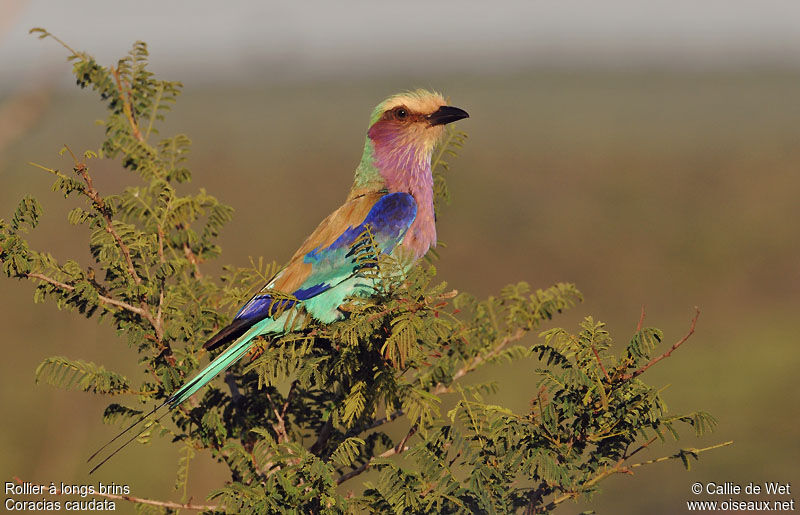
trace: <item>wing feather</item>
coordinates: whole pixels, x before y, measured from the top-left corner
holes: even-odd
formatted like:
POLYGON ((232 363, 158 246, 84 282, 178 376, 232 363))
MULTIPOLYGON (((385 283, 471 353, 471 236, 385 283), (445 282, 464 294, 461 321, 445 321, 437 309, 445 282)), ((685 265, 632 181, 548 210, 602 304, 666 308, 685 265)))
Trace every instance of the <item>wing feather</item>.
POLYGON ((298 303, 315 297, 334 287, 353 274, 357 269, 356 261, 349 249, 368 225, 383 252, 390 253, 403 237, 416 216, 416 200, 408 193, 368 193, 351 199, 321 222, 315 230, 303 243, 286 266, 241 308, 231 325, 224 328, 203 346, 209 350, 218 347, 240 335, 257 322, 294 306, 298 303))

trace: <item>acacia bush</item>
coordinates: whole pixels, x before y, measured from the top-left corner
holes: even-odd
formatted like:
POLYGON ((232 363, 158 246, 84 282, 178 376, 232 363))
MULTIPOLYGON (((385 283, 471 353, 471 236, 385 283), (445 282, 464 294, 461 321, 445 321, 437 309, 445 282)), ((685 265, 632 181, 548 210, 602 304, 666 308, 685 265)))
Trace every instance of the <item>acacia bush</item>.
MULTIPOLYGON (((178 503, 139 500, 140 510, 169 511, 182 507, 233 513, 293 512, 312 513, 370 510, 392 512, 550 512, 562 502, 594 493, 603 479, 640 465, 675 458, 688 465, 703 449, 681 449, 661 459, 635 464, 631 458, 657 440, 677 439, 679 426, 690 427, 698 436, 715 424, 705 412, 670 415, 657 389, 643 381, 644 373, 685 341, 694 330, 661 353, 663 332, 642 324, 615 353, 604 324, 587 316, 575 330, 549 329, 529 341, 522 338, 582 298, 571 283, 533 290, 524 281, 501 288, 498 294, 480 301, 437 280, 432 258, 414 267, 403 280, 396 279, 400 266, 368 244, 354 250, 369 264, 362 273, 378 275, 381 287, 374 298, 345 305, 348 317, 330 325, 309 322, 301 329, 270 341, 260 340, 256 351, 165 418, 149 419, 139 441, 146 444, 153 433, 168 437, 182 449, 175 487, 185 497, 178 503), (497 403, 497 384, 464 380, 475 370, 488 364, 510 360, 530 363, 527 388, 531 408, 519 414, 497 403), (201 448, 229 467, 231 480, 209 495, 208 504, 187 504, 185 496, 189 462, 201 448), (393 420, 404 427, 402 439, 391 439, 385 428, 393 420), (375 482, 359 484, 359 476, 369 468, 377 471, 375 482), (456 395, 453 407, 442 413, 442 396, 456 395)), ((185 164, 191 142, 183 133, 163 138, 157 129, 181 91, 182 84, 157 79, 147 69, 147 46, 139 41, 115 66, 105 67, 41 29, 33 29, 41 38, 53 37, 67 49, 79 87, 93 90, 106 105, 105 137, 98 150, 79 153, 63 148, 72 163, 69 172, 37 164, 56 178, 53 189, 73 204, 68 223, 85 227, 93 263, 61 262, 29 245, 24 233, 36 227, 42 207, 32 196, 24 197, 9 222, 0 219, 0 262, 6 276, 33 281, 35 302, 51 299, 59 306, 114 325, 121 339, 139 351, 141 373, 132 379, 90 362, 59 356, 45 359, 35 371, 37 381, 113 397, 103 416, 105 422, 127 426, 179 387, 209 358, 201 346, 279 267, 258 258, 245 267, 229 266, 216 278, 203 265, 220 256, 217 236, 234 211, 203 190, 184 195, 191 175, 185 164), (104 178, 90 173, 95 159, 116 160, 131 184, 116 192, 106 191, 104 178)), ((438 211, 448 199, 445 178, 447 161, 464 142, 465 135, 451 130, 433 158, 438 211)))

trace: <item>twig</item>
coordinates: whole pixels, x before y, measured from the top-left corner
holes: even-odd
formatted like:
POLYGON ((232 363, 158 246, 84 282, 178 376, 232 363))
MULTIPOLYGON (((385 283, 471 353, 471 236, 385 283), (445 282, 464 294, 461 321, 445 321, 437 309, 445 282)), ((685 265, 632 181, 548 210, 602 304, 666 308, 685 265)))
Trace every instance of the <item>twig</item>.
POLYGON ((271 395, 266 391, 266 395, 277 419, 277 423, 273 424, 273 428, 278 435, 278 442, 285 442, 289 440, 288 434, 286 429, 285 420, 286 413, 288 409, 291 398, 297 384, 297 381, 293 381, 287 394, 286 399, 282 407, 280 413, 278 410, 272 399, 271 395))
POLYGON ((657 438, 657 436, 654 436, 649 440, 641 445, 629 454, 628 454, 623 458, 626 459, 626 460, 644 449, 645 449, 654 442, 657 438))
POLYGON ((131 127, 133 136, 140 142, 144 143, 145 139, 142 135, 134 118, 132 109, 130 99, 126 97, 118 69, 111 67, 110 70, 114 77, 121 100, 123 104, 123 111, 131 127))
POLYGON ((591 346, 593 352, 600 367, 607 381, 611 382, 611 380, 600 358, 599 354, 594 345, 591 346))
POLYGON ((310 452, 316 455, 319 455, 325 447, 332 434, 333 430, 333 424, 330 416, 320 430, 318 437, 316 441, 309 449, 310 452))
POLYGON ((291 383, 291 384, 281 411, 282 417, 285 418, 291 399, 293 395, 296 390, 296 386, 298 385, 298 381, 296 380, 291 383))
MULTIPOLYGON (((200 505, 188 503, 179 503, 168 501, 163 501, 141 498, 128 495, 118 495, 107 493, 102 493, 95 490, 94 495, 114 500, 123 500, 134 503, 157 506, 174 509, 185 509, 199 511, 219 511, 225 509, 221 506, 213 505, 200 505)), ((15 476, 14 479, 18 484, 25 484, 22 480, 15 476)), ((59 488, 56 495, 66 495, 59 488)))
POLYGON ((164 83, 159 82, 156 95, 155 101, 154 101, 149 122, 148 127, 144 136, 145 140, 149 138, 153 127, 154 120, 157 118, 159 106, 164 90, 164 83))
POLYGON ((640 318, 637 325, 636 332, 638 332, 642 330, 643 324, 646 316, 645 305, 642 305, 641 310, 640 318))
MULTIPOLYGON (((142 280, 136 271, 131 254, 130 250, 114 228, 111 217, 110 212, 103 199, 93 185, 93 181, 88 172, 88 169, 84 162, 79 162, 76 156, 68 146, 64 144, 64 148, 69 152, 73 159, 74 163, 74 171, 79 174, 86 184, 86 189, 82 191, 94 204, 96 209, 104 219, 106 223, 105 230, 112 236, 125 260, 130 275, 137 285, 142 285, 142 280)), ((163 325, 160 314, 161 300, 159 303, 159 315, 154 317, 143 299, 140 303, 140 314, 150 323, 154 330, 158 341, 160 342, 163 336, 163 325)))
POLYGON ((72 48, 59 38, 51 33, 43 29, 39 28, 31 28, 28 33, 32 34, 37 32, 40 33, 39 38, 40 39, 47 37, 51 38, 57 42, 66 49, 71 52, 73 56, 78 56, 83 57, 83 53, 79 53, 72 48))
MULTIPOLYGON (((522 338, 528 331, 523 328, 518 328, 517 330, 503 338, 491 351, 482 356, 477 356, 468 363, 459 369, 453 376, 452 382, 454 382, 470 372, 474 371, 482 363, 491 359, 501 352, 503 348, 509 344, 522 338)), ((450 391, 450 387, 441 383, 432 391, 435 396, 450 391)))
MULTIPOLYGON (((417 424, 413 424, 403 439, 396 445, 378 456, 380 458, 386 458, 396 454, 400 454, 409 449, 406 442, 416 433, 418 428, 417 424)), ((373 457, 365 463, 352 471, 342 475, 337 481, 337 484, 341 484, 346 481, 366 471, 372 464, 375 458, 373 457)))
MULTIPOLYGON (((131 312, 146 317, 146 315, 143 309, 113 298, 102 295, 98 295, 98 299, 102 302, 106 304, 112 305, 131 312)), ((33 279, 37 279, 67 291, 74 291, 75 287, 65 283, 56 280, 39 273, 25 273, 26 277, 33 279)))
MULTIPOLYGON (((543 507, 541 513, 548 513, 557 507, 557 505, 574 498, 578 496, 580 492, 573 491, 567 492, 551 501, 550 503, 543 507)), ((532 513, 539 513, 538 509, 532 513)))
POLYGON ((184 253, 187 258, 194 267, 193 274, 194 278, 198 279, 202 277, 199 267, 199 260, 191 249, 188 243, 184 243, 183 246, 184 253))
MULTIPOLYGON (((619 473, 630 474, 634 473, 629 469, 666 461, 673 459, 680 459, 685 453, 696 454, 734 444, 732 440, 704 448, 698 449, 694 448, 684 449, 673 455, 662 457, 623 467, 622 464, 633 455, 650 445, 656 438, 654 438, 642 445, 634 451, 620 459, 615 466, 604 470, 596 476, 582 485, 583 488, 592 486, 607 477, 619 473)), ((544 507, 544 512, 552 511, 559 504, 567 500, 578 496, 581 492, 574 491, 563 494, 544 507)))
POLYGON ((667 461, 673 459, 680 459, 684 453, 697 454, 711 450, 728 446, 735 443, 731 440, 707 447, 698 449, 696 448, 691 448, 683 449, 679 452, 673 455, 657 458, 643 462, 633 464, 628 467, 632 468, 640 467, 642 466, 667 461))
POLYGON ((696 323, 700 314, 699 308, 695 307, 695 314, 691 322, 690 328, 686 335, 674 344, 673 344, 671 348, 659 356, 650 360, 647 364, 643 366, 628 376, 624 377, 624 379, 631 379, 640 375, 658 362, 668 357, 679 347, 691 337, 695 330, 696 323))
POLYGON ((93 186, 93 182, 91 177, 88 173, 88 169, 85 163, 78 162, 71 150, 65 145, 75 161, 74 171, 79 174, 85 182, 87 187, 84 191, 85 195, 94 203, 98 211, 103 217, 106 223, 105 230, 112 236, 120 250, 126 262, 129 273, 137 285, 141 285, 142 281, 135 269, 130 250, 113 227, 112 220, 104 200, 93 186))
POLYGON ((410 438, 412 436, 416 433, 418 428, 417 424, 413 424, 406 435, 401 442, 398 443, 395 448, 399 454, 402 450, 406 449, 406 444, 410 438))
POLYGON ((370 430, 395 420, 404 414, 404 410, 400 409, 384 417, 377 419, 368 425, 358 430, 356 434, 370 430))
MULTIPOLYGON (((337 485, 339 485, 366 471, 374 462, 375 458, 371 458, 370 460, 352 471, 342 475, 337 480, 337 485)), ((400 454, 408 449, 408 447, 392 447, 378 456, 377 458, 387 458, 397 454, 400 454)))

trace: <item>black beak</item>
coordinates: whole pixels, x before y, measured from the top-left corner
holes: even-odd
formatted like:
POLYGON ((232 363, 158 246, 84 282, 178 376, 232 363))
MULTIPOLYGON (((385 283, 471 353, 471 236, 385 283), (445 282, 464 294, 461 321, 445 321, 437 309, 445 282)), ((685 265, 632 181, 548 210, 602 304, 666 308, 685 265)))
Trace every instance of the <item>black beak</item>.
POLYGON ((451 123, 469 117, 469 115, 465 110, 450 106, 441 106, 438 110, 427 117, 430 126, 442 125, 451 123))

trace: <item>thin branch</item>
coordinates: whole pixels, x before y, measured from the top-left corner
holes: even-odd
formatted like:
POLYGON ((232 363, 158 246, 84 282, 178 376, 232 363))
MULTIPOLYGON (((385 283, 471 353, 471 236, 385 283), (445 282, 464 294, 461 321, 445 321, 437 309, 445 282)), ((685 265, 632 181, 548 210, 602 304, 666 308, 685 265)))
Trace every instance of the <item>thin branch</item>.
POLYGON ((402 451, 407 448, 406 445, 411 436, 412 436, 417 432, 418 428, 417 424, 413 424, 406 435, 401 442, 398 443, 395 447, 398 453, 404 452, 402 451))
POLYGON ((194 267, 193 274, 194 279, 198 279, 202 277, 199 267, 199 260, 190 247, 188 243, 184 243, 183 246, 184 253, 186 257, 194 267))
POLYGON ((645 305, 643 305, 642 304, 640 317, 637 325, 636 332, 638 332, 642 330, 642 329, 646 314, 645 305))
POLYGON ((84 54, 76 51, 67 44, 62 40, 56 36, 49 32, 43 29, 39 28, 31 28, 28 33, 31 34, 38 32, 41 34, 39 37, 41 39, 45 37, 49 37, 59 43, 63 47, 73 54, 71 55, 84 58, 84 54))
POLYGON ((148 127, 144 136, 145 140, 149 138, 153 127, 154 121, 158 114, 158 110, 164 90, 164 84, 160 82, 159 83, 156 96, 152 109, 151 114, 149 121, 148 127))
POLYGON ((671 348, 659 356, 650 360, 647 364, 643 366, 628 376, 623 379, 631 379, 640 375, 658 362, 668 357, 679 347, 691 337, 695 330, 696 323, 700 314, 699 308, 695 307, 695 314, 691 322, 690 328, 686 335, 674 344, 673 344, 671 348))
POLYGON ((160 340, 163 333, 163 307, 165 296, 165 280, 163 277, 160 282, 160 286, 159 297, 156 316, 153 325, 160 340))
MULTIPOLYGON (((375 456, 365 463, 352 471, 342 475, 337 480, 337 486, 356 476, 360 475, 373 465, 375 459, 375 456)), ((376 458, 387 458, 397 454, 400 454, 408 449, 408 447, 393 447, 382 453, 376 458)))
POLYGON ((390 422, 394 421, 405 413, 404 410, 400 409, 388 415, 388 416, 377 419, 370 424, 360 429, 357 434, 363 432, 373 429, 390 422))
POLYGON ((105 230, 112 236, 120 250, 126 262, 129 273, 137 285, 141 285, 142 281, 135 269, 130 250, 113 227, 112 220, 104 200, 93 186, 93 182, 91 177, 88 173, 88 169, 84 163, 76 161, 74 170, 82 177, 87 187, 84 192, 87 196, 95 205, 98 211, 103 217, 106 223, 105 230))
POLYGON ((290 404, 291 399, 295 391, 298 384, 298 380, 294 380, 291 384, 281 411, 282 417, 285 418, 287 412, 290 404))
POLYGON ((284 403, 280 411, 277 408, 273 401, 271 396, 267 390, 266 395, 277 419, 277 423, 273 424, 273 428, 278 435, 278 442, 285 442, 290 440, 286 429, 285 418, 291 399, 297 385, 297 381, 293 381, 288 392, 284 403))
MULTIPOLYGON (((69 152, 73 159, 74 163, 74 170, 84 181, 87 187, 82 191, 93 203, 96 209, 104 219, 106 223, 105 230, 112 236, 125 260, 130 275, 137 285, 142 285, 142 280, 136 271, 131 254, 130 250, 114 228, 109 210, 103 199, 93 185, 93 181, 88 172, 88 169, 84 162, 79 162, 76 156, 68 146, 64 144, 64 148, 69 152)), ((140 303, 140 314, 150 323, 154 330, 158 341, 161 341, 163 334, 163 325, 160 316, 156 317, 153 316, 143 299, 140 303)), ((172 354, 170 349, 167 354, 172 354)))
MULTIPOLYGON (((95 491, 94 495, 114 500, 122 500, 134 503, 157 506, 174 509, 185 509, 197 511, 219 511, 225 509, 221 506, 215 505, 200 505, 188 503, 179 503, 168 501, 163 501, 141 498, 128 495, 117 495, 95 491)), ((15 476, 14 479, 18 484, 25 484, 20 478, 15 476)), ((66 495, 59 488, 56 495, 66 495)))
MULTIPOLYGON (((103 303, 115 306, 130 312, 146 317, 146 313, 142 308, 134 306, 128 303, 103 295, 98 295, 98 299, 103 303)), ((37 279, 67 291, 74 291, 75 287, 65 283, 61 282, 39 273, 25 273, 26 277, 33 279, 37 279)))
POLYGON ((123 104, 123 111, 131 127, 133 136, 140 142, 144 143, 145 141, 134 118, 132 109, 130 99, 126 97, 118 69, 111 67, 110 70, 115 80, 120 98, 123 104))
POLYGON ((626 453, 624 459, 628 459, 639 452, 645 449, 654 442, 657 438, 657 436, 654 436, 649 440, 641 445, 629 454, 626 453))
POLYGON ((657 458, 643 462, 633 464, 628 467, 632 468, 640 467, 642 466, 667 461, 673 459, 681 459, 686 452, 694 455, 711 450, 728 446, 735 443, 731 440, 707 447, 698 449, 696 448, 691 448, 683 449, 679 452, 673 455, 657 458))
MULTIPOLYGON (((409 439, 416 433, 418 428, 417 424, 413 424, 406 435, 398 444, 379 455, 378 458, 386 458, 394 455, 398 455, 406 451, 409 447, 406 445, 409 439)), ((376 457, 372 457, 367 462, 355 469, 341 476, 337 480, 337 486, 348 480, 366 471, 373 463, 376 457)))
POLYGON ((607 381, 611 382, 611 380, 602 362, 598 352, 593 344, 591 347, 593 352, 600 367, 607 381))
MULTIPOLYGON (((558 504, 560 504, 566 501, 574 498, 578 496, 580 492, 567 492, 562 495, 556 498, 551 502, 547 505, 543 507, 541 513, 548 513, 556 508, 558 504)), ((539 513, 538 509, 533 512, 535 513, 539 513)))
MULTIPOLYGON (((437 147, 437 152, 431 161, 431 169, 436 170, 440 165, 443 161, 444 156, 447 152, 452 142, 457 139, 460 134, 459 132, 455 130, 449 129, 445 138, 437 147)), ((452 150, 451 153, 452 156, 452 150)))
POLYGON ((319 455, 325 447, 332 434, 333 430, 333 424, 330 416, 320 430, 317 440, 315 442, 309 449, 310 452, 316 455, 319 455))
MULTIPOLYGON (((523 328, 518 328, 517 330, 503 338, 491 351, 482 356, 477 356, 468 363, 459 369, 454 375, 451 383, 459 379, 468 373, 473 371, 484 362, 490 360, 501 352, 505 346, 522 338, 528 331, 523 328)), ((435 395, 445 393, 450 391, 450 387, 441 383, 431 392, 435 395)))
MULTIPOLYGON (((634 473, 630 469, 647 465, 666 461, 674 459, 682 459, 685 453, 696 454, 723 447, 733 444, 732 440, 704 448, 698 449, 694 448, 684 449, 673 455, 662 457, 623 467, 623 463, 632 456, 652 443, 656 439, 653 438, 628 455, 619 460, 615 466, 604 470, 596 476, 582 485, 582 488, 589 487, 610 476, 618 473, 625 474, 630 474, 634 473)), ((544 507, 544 512, 552 511, 557 505, 569 499, 577 497, 580 493, 579 491, 572 491, 564 494, 556 498, 544 507)))

